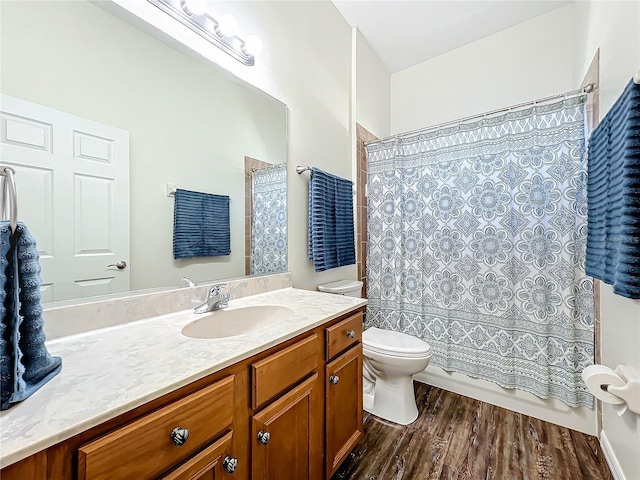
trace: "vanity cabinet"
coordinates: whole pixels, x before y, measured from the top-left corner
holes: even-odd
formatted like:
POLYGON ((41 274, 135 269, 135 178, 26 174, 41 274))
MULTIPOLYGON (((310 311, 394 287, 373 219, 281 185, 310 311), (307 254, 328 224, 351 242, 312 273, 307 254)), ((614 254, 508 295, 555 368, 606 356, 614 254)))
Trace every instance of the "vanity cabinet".
POLYGON ((314 438, 313 425, 313 412, 318 410, 314 404, 318 381, 317 373, 284 395, 252 417, 252 454, 252 480, 313 479, 322 479, 321 471, 315 461, 323 452, 315 447, 318 443, 314 438))
POLYGON ((48 448, 0 471, 1 480, 118 480, 122 479, 203 480, 316 480, 329 479, 362 435, 362 307, 312 329, 149 402, 48 448))
POLYGON ((351 316, 325 329, 326 341, 325 396, 325 439, 326 443, 325 462, 326 477, 330 478, 354 447, 363 434, 363 398, 362 357, 362 327, 363 313, 351 316), (356 416, 352 412, 359 412, 356 416))
POLYGON ((347 456, 353 449, 363 434, 363 426, 362 345, 359 343, 348 351, 337 358, 326 366, 325 395, 326 414, 325 418, 326 444, 326 466, 327 478, 330 478, 347 456))
POLYGON ((322 395, 320 391, 318 367, 323 364, 320 350, 320 337, 316 332, 291 345, 257 362, 251 364, 252 390, 252 407, 254 411, 251 421, 251 480, 307 479, 320 480, 322 476, 322 448, 323 438, 318 419, 323 417, 322 395), (265 405, 275 399, 271 404, 265 405))

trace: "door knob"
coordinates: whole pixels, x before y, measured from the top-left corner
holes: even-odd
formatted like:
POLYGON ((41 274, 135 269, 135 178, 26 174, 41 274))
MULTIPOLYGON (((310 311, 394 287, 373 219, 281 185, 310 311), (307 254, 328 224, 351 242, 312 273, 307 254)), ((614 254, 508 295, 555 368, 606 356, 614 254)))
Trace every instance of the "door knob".
POLYGON ((333 375, 329 377, 329 380, 333 385, 337 385, 339 382, 339 376, 335 375, 335 376, 333 375))
POLYGON ((127 264, 125 261, 119 261, 115 263, 107 265, 107 267, 111 267, 115 266, 116 267, 120 270, 122 270, 126 268, 127 264))
POLYGON ((269 442, 270 438, 270 434, 271 433, 267 432, 260 431, 257 436, 258 441, 264 445, 267 445, 269 442))
POLYGON ((228 456, 226 456, 223 461, 222 465, 226 472, 231 474, 234 473, 237 467, 238 463, 238 459, 228 456))
POLYGON ((189 437, 189 431, 187 428, 177 427, 172 430, 170 434, 171 439, 176 446, 183 446, 187 441, 189 437))

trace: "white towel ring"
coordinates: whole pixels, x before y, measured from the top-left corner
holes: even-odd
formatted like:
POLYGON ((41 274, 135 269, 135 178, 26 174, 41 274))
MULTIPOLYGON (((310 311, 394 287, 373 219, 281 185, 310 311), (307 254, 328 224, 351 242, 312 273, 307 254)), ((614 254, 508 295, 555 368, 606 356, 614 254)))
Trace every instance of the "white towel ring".
POLYGON ((17 225, 17 192, 14 175, 16 171, 10 167, 4 167, 2 172, 0 172, 5 178, 4 184, 6 189, 5 195, 9 201, 9 215, 12 234, 15 233, 17 225))

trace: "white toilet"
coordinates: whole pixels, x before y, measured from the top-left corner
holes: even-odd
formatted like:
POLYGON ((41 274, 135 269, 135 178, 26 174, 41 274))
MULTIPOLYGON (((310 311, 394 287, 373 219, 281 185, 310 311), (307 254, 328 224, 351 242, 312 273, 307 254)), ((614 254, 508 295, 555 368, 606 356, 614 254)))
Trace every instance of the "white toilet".
MULTIPOLYGON (((431 357, 431 349, 428 343, 416 337, 399 332, 372 327, 363 332, 362 340, 364 357, 363 368, 364 399, 363 404, 365 410, 384 419, 406 426, 416 420, 418 413, 414 393, 412 376, 424 370, 429 364, 431 357)), ((357 297, 361 297, 362 285, 360 281, 343 280, 317 286, 320 291, 357 297)))
POLYGON ((431 350, 429 344, 416 337, 399 332, 372 327, 363 332, 363 346, 364 360, 363 364, 364 378, 364 410, 385 419, 403 425, 407 425, 415 421, 418 416, 418 412, 415 399, 412 376, 424 370, 429 364, 431 357, 431 350))

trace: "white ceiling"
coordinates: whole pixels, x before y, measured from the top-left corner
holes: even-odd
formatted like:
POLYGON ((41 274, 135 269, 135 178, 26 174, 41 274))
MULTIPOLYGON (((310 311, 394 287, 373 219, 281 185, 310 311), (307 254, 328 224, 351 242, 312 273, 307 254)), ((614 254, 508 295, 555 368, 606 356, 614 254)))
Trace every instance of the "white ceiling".
POLYGON ((394 73, 538 16, 571 3, 570 1, 528 0, 479 1, 429 0, 414 1, 394 0, 332 0, 349 24, 358 28, 367 42, 371 46, 390 73, 394 73))

